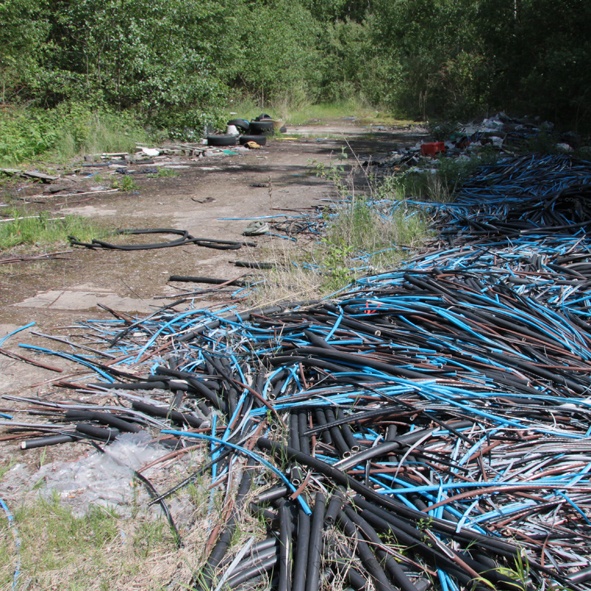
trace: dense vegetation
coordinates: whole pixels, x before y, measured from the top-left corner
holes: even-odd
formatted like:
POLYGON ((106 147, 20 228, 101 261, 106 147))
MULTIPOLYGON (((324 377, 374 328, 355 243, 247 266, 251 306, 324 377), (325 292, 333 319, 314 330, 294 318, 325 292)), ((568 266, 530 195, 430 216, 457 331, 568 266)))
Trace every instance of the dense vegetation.
POLYGON ((16 104, 45 110, 59 108, 62 120, 80 109, 95 113, 132 112, 143 124, 185 135, 215 120, 228 102, 249 95, 262 105, 279 104, 298 106, 306 103, 353 99, 388 108, 395 115, 410 117, 466 117, 500 109, 543 116, 587 131, 591 126, 591 39, 586 30, 591 18, 591 3, 585 0, 198 0, 0 0, 0 99, 4 120, 16 104))

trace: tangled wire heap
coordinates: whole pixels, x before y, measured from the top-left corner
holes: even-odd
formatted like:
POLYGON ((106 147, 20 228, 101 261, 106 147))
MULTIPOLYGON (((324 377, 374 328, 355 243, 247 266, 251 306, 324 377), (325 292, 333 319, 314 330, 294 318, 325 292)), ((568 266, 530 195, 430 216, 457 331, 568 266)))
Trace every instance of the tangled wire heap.
MULTIPOLYGON (((590 222, 591 163, 561 157, 510 159, 480 171, 464 188, 455 204, 421 204, 433 212, 445 240, 392 273, 366 277, 336 301, 241 314, 191 310, 180 314, 167 308, 134 323, 121 320, 87 322, 90 332, 108 344, 104 356, 66 353, 95 371, 101 381, 85 386, 87 392, 116 394, 121 404, 109 407, 67 403, 55 405, 53 422, 34 426, 41 438, 23 441, 24 448, 50 439, 110 441, 123 431, 161 428, 161 436, 181 445, 200 443, 211 455, 200 471, 211 473, 214 483, 228 476, 236 482, 224 502, 224 520, 192 585, 201 590, 252 586, 264 576, 269 589, 311 591, 342 581, 356 589, 423 591, 427 589, 591 589, 591 397, 591 251, 586 229, 590 222), (244 548, 228 548, 242 511, 257 513, 267 526, 267 538, 250 539, 244 548)), ((161 502, 191 481, 191 477, 169 491, 153 491, 153 502, 161 502)))

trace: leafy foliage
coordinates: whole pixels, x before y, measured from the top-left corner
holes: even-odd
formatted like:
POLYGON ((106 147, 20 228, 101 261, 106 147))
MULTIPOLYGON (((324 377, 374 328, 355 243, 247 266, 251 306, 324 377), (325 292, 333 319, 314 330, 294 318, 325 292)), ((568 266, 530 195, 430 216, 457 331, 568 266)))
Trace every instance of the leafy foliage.
POLYGON ((89 104, 64 102, 53 109, 29 108, 6 109, 0 112, 0 165, 11 165, 30 160, 42 154, 50 153, 58 159, 68 159, 80 153, 126 151, 134 149, 136 142, 146 140, 146 134, 135 117, 131 113, 119 112, 104 108, 92 108, 89 104))
MULTIPOLYGON (((591 42, 585 26, 591 19, 591 3, 581 0, 317 0, 133 0, 1 0, 0 9, 0 102, 53 108, 65 102, 133 111, 147 123, 180 138, 200 135, 206 126, 224 125, 223 107, 231 99, 254 98, 262 108, 270 104, 297 106, 320 100, 343 102, 350 99, 388 107, 398 115, 418 117, 466 117, 499 109, 536 114, 591 129, 591 73, 586 66, 591 60, 591 42)), ((49 139, 43 135, 39 147, 49 139)))
POLYGON ((375 0, 375 18, 371 31, 375 45, 398 76, 392 91, 382 95, 391 107, 404 113, 425 117, 441 116, 464 117, 499 109, 549 117, 558 122, 591 128, 591 110, 588 106, 591 89, 591 74, 583 65, 591 60, 591 44, 585 25, 591 18, 591 5, 583 0, 375 0))

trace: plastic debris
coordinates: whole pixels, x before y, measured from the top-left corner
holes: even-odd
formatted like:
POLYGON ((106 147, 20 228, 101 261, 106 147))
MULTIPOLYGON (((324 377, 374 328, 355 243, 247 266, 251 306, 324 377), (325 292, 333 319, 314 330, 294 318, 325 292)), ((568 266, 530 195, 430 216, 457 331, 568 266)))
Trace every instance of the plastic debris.
POLYGON ((32 482, 44 481, 43 493, 49 495, 56 491, 63 500, 79 515, 86 513, 91 505, 100 505, 116 510, 118 514, 131 515, 134 493, 134 471, 170 452, 164 447, 154 442, 146 431, 137 433, 122 433, 113 444, 108 446, 105 453, 93 453, 86 457, 75 462, 52 463, 43 467, 31 477, 32 482))
POLYGON ((250 236, 261 235, 269 232, 270 228, 269 224, 263 221, 257 220, 258 221, 251 222, 244 230, 242 234, 246 236, 250 236))

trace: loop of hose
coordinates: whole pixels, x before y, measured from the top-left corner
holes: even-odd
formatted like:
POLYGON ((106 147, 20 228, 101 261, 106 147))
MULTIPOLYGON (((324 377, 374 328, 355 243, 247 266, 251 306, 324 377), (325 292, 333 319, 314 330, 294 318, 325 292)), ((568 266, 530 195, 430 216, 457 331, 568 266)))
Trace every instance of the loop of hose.
POLYGON ((156 229, 130 229, 118 230, 115 234, 122 235, 136 235, 169 234, 182 236, 180 238, 166 242, 151 243, 143 244, 116 244, 97 239, 93 239, 90 243, 81 242, 71 235, 69 239, 70 244, 74 246, 81 246, 92 249, 99 248, 114 250, 130 251, 149 250, 181 246, 188 244, 194 244, 208 248, 222 250, 238 250, 244 245, 252 246, 256 244, 233 241, 205 238, 197 238, 192 236, 185 230, 180 230, 168 228, 160 228, 156 229))

